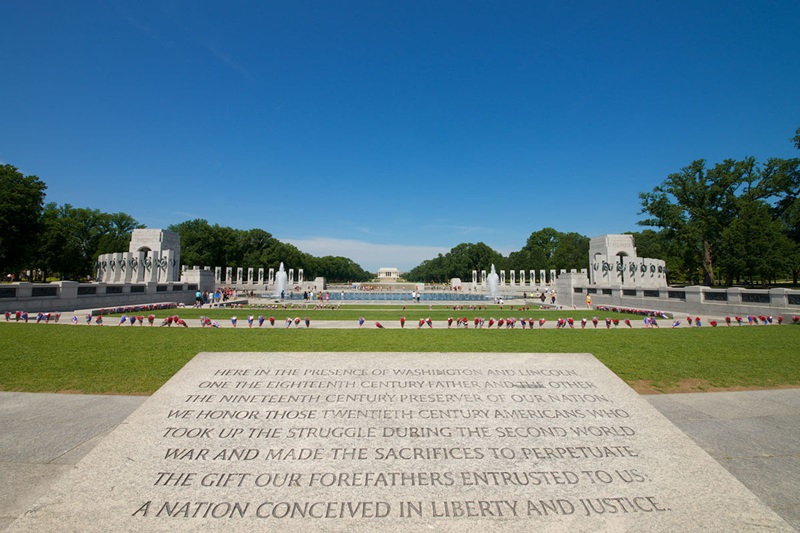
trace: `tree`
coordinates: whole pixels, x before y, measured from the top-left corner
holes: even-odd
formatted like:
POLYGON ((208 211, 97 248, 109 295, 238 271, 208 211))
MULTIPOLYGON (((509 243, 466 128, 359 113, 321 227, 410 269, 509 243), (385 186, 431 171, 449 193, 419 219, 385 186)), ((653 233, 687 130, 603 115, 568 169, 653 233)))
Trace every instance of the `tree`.
POLYGON ((134 229, 140 229, 146 227, 131 216, 122 212, 115 213, 102 213, 99 220, 100 230, 100 235, 95 252, 97 256, 107 253, 114 253, 127 250, 129 246, 132 233, 134 229))
MULTIPOLYGON (((562 234, 553 228, 547 227, 540 230, 533 232, 529 237, 523 250, 529 250, 534 257, 543 257, 546 262, 539 267, 545 269, 555 268, 554 263, 554 256, 560 239, 562 234)), ((587 246, 586 261, 588 264, 588 248, 587 246)), ((535 267, 539 265, 532 265, 535 267)))
POLYGON ((502 255, 480 241, 476 244, 470 243, 462 243, 453 248, 445 255, 439 254, 436 258, 425 261, 405 274, 406 279, 413 281, 444 283, 453 278, 471 279, 472 271, 487 269, 493 264, 499 269, 504 268, 504 259, 502 255))
POLYGON ((46 185, 35 176, 25 176, 12 165, 0 165, 0 272, 14 272, 27 266, 35 251, 35 243, 41 229, 40 220, 44 201, 46 185))
MULTIPOLYGON (((763 169, 760 187, 762 191, 762 197, 772 200, 772 213, 774 218, 779 221, 785 234, 793 245, 786 253, 794 284, 797 285, 800 272, 800 220, 800 158, 781 159, 777 158, 769 159, 763 169)), ((800 149, 800 128, 798 128, 792 140, 795 147, 800 149)))
POLYGON ((60 205, 49 203, 44 207, 41 219, 41 232, 34 266, 52 275, 58 274, 61 279, 79 279, 93 274, 95 262, 100 254, 124 251, 128 249, 132 230, 143 226, 130 216, 124 213, 105 213, 96 209, 76 208, 69 204, 60 205))
POLYGON ((677 173, 670 174, 664 182, 649 193, 640 193, 642 212, 651 216, 638 224, 663 228, 665 238, 675 241, 685 252, 685 263, 690 266, 698 265, 702 268, 704 283, 711 285, 715 284, 714 264, 721 242, 722 231, 736 216, 735 205, 736 191, 754 167, 754 160, 748 159, 741 162, 726 160, 707 171, 704 160, 697 160, 677 173))
POLYGON ((522 270, 533 269, 564 269, 568 270, 586 268, 589 261, 589 238, 574 232, 566 233, 560 232, 551 227, 547 227, 531 233, 525 245, 520 251, 509 254, 509 268, 522 270))
POLYGON ((242 230, 210 224, 204 219, 196 219, 169 226, 169 230, 177 232, 180 236, 182 262, 187 265, 210 266, 210 265, 230 267, 277 269, 282 261, 288 268, 303 269, 305 279, 321 276, 330 281, 364 281, 371 279, 371 275, 349 259, 336 257, 317 258, 301 251, 293 245, 281 242, 269 233, 261 229, 242 230))
POLYGON ((573 269, 588 268, 589 262, 589 253, 590 239, 587 237, 574 232, 559 235, 556 248, 553 254, 553 268, 559 270, 564 269, 568 270, 573 269))
POLYGON ((760 277, 762 284, 766 284, 780 272, 785 272, 792 252, 793 244, 783 232, 779 221, 772 219, 768 203, 743 197, 736 218, 723 230, 720 263, 731 280, 744 274, 752 285, 754 276, 760 277))
POLYGON ((78 237, 79 227, 73 208, 68 204, 60 207, 54 203, 47 203, 44 208, 41 219, 42 227, 41 236, 39 240, 39 249, 35 266, 48 274, 54 274, 58 273, 61 279, 77 278, 83 269, 80 265, 84 263, 84 259, 78 237))

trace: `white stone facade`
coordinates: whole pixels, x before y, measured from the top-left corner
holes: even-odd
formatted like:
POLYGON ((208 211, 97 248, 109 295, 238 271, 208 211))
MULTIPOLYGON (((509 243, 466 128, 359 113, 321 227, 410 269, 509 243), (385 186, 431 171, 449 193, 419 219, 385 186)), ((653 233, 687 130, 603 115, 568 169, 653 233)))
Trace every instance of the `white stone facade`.
POLYGON ((384 267, 379 269, 378 273, 378 277, 380 281, 395 281, 399 279, 399 269, 392 267, 384 267))
POLYGON ((590 284, 605 287, 620 287, 624 286, 648 288, 662 288, 667 286, 667 278, 664 260, 637 257, 633 235, 604 235, 590 239, 590 267, 589 272, 590 284))

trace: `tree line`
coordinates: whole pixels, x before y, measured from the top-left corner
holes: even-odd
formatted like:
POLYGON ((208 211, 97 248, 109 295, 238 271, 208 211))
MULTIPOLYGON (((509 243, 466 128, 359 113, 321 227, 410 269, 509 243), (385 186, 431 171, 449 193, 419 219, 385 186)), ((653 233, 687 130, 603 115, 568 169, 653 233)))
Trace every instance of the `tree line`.
POLYGON ((359 282, 368 281, 373 278, 373 274, 366 271, 351 259, 339 256, 329 256, 317 257, 303 252, 293 245, 279 241, 269 233, 261 229, 242 230, 210 224, 205 219, 196 219, 169 226, 167 229, 177 232, 181 239, 181 262, 186 265, 207 266, 270 268, 277 269, 282 261, 286 268, 302 269, 306 280, 323 277, 330 282, 359 282))
POLYGON ((75 207, 69 204, 44 203, 46 186, 37 176, 25 176, 14 167, 7 164, 0 166, 0 273, 15 275, 24 271, 39 272, 31 278, 44 280, 55 276, 62 279, 83 279, 93 274, 95 262, 100 254, 127 250, 132 229, 144 227, 132 217, 124 213, 106 213, 96 209, 75 207))
MULTIPOLYGON (((731 159, 710 166, 703 160, 697 160, 667 178, 650 192, 640 194, 643 215, 648 216, 638 224, 658 228, 637 241, 637 249, 645 246, 653 256, 665 260, 672 280, 709 285, 749 283, 768 284, 789 275, 796 286, 800 269, 800 158, 771 158, 762 164, 749 157, 740 161, 731 159)), ((791 141, 800 150, 800 127, 791 141)))
POLYGON ((444 283, 454 278, 471 281, 472 271, 488 270, 492 264, 497 270, 516 271, 522 270, 527 273, 530 269, 538 270, 587 268, 589 252, 589 237, 574 233, 564 233, 548 227, 532 233, 521 250, 511 253, 506 257, 483 243, 462 243, 453 248, 447 253, 424 261, 403 276, 408 280, 436 283, 444 283))
MULTIPOLYGON (((63 279, 76 280, 90 279, 95 273, 95 264, 100 254, 128 251, 132 230, 145 226, 126 213, 107 213, 96 209, 75 207, 69 204, 45 203, 46 184, 36 176, 25 176, 10 164, 0 165, 0 273, 14 275, 17 280, 20 272, 31 272, 31 280, 63 279)), ((278 268, 281 261, 295 269, 302 268, 307 279, 321 276, 332 282, 367 281, 374 277, 349 258, 332 256, 316 257, 302 252, 290 244, 282 243, 261 229, 242 230, 210 224, 200 218, 167 227, 181 236, 181 260, 186 265, 278 268)))
MULTIPOLYGON (((731 159, 710 166, 701 159, 670 175, 650 192, 639 193, 644 219, 638 224, 654 228, 632 233, 639 256, 664 259, 667 266, 669 283, 768 284, 790 275, 795 286, 800 275, 800 158, 772 158, 761 164, 751 157, 740 161, 731 159)), ((127 250, 132 229, 145 227, 130 215, 44 202, 46 186, 37 176, 24 176, 14 166, 0 164, 0 273, 41 272, 41 278, 82 279, 92 276, 98 255, 127 250)), ((239 230, 195 219, 168 226, 181 237, 181 262, 185 265, 277 268, 280 262, 303 271, 306 280, 322 276, 331 282, 367 282, 374 276, 349 258, 338 256, 315 257, 277 239, 262 229, 239 230)), ((446 253, 424 261, 402 276, 409 281, 445 283, 452 278, 471 280, 472 271, 488 269, 492 264, 499 270, 579 269, 588 267, 589 237, 576 233, 564 233, 548 227, 532 232, 522 249, 505 256, 483 243, 461 243, 446 253)), ((791 141, 800 150, 800 127, 791 141)))

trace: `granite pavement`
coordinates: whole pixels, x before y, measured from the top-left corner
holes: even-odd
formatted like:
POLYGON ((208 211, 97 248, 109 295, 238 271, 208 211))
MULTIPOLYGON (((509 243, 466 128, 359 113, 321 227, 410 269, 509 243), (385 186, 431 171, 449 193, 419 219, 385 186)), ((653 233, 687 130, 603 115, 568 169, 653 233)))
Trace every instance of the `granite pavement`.
MULTIPOLYGON (((800 492, 797 488, 800 477, 800 389, 654 395, 643 397, 792 526, 800 531, 800 492)), ((0 531, 4 530, 39 498, 47 493, 50 487, 100 441, 146 400, 146 396, 125 396, 0 392, 0 531)))

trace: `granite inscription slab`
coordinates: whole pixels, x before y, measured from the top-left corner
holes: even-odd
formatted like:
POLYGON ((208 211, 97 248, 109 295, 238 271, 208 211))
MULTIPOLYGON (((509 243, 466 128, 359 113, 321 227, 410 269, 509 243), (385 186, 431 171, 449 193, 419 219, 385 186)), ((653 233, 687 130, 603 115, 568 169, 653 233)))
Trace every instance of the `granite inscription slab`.
POLYGON ((590 354, 428 353, 200 353, 90 453, 52 491, 12 525, 8 531, 478 531, 794 531, 724 469, 590 354))

